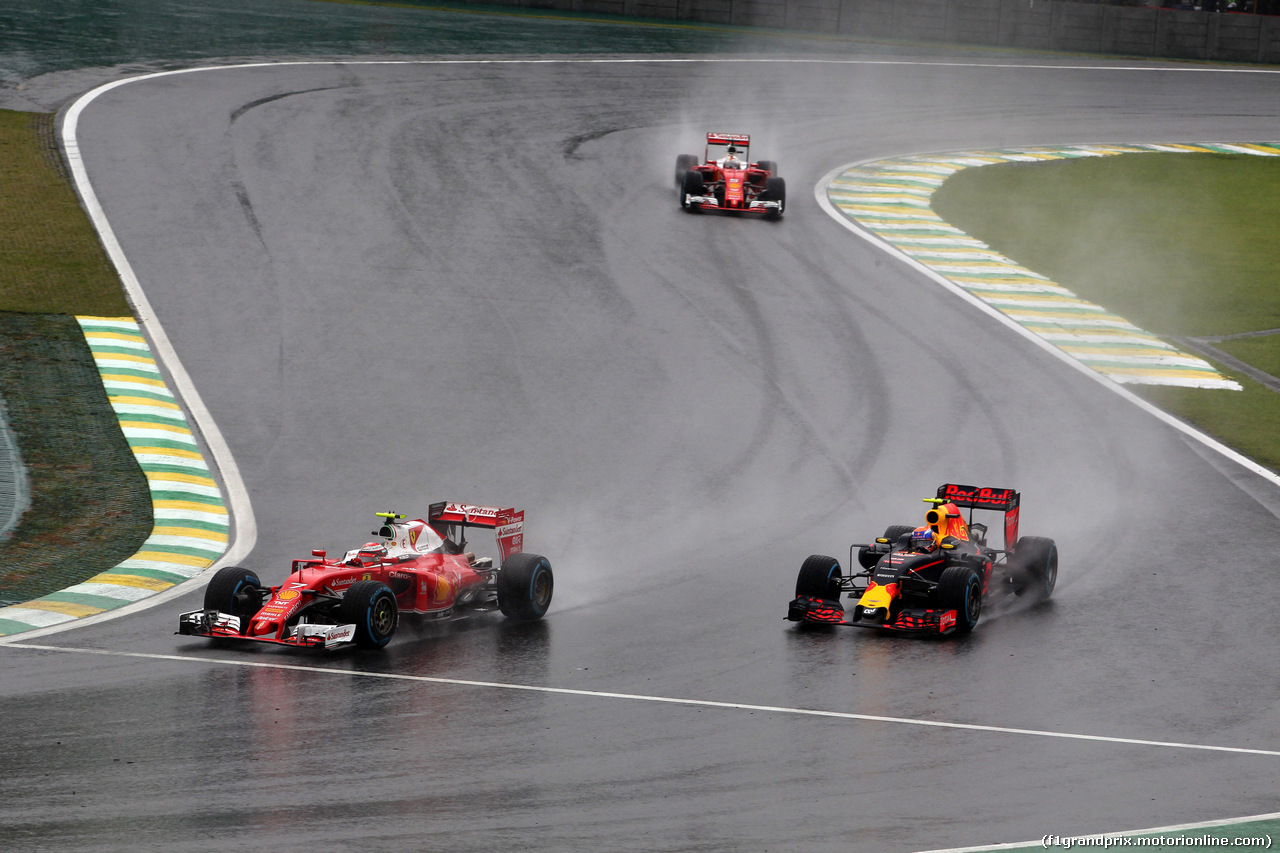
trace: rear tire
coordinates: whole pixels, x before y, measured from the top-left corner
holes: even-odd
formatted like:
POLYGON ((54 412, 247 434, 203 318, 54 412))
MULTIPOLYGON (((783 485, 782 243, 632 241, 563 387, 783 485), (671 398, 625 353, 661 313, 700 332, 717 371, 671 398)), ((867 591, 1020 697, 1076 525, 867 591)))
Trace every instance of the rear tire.
POLYGON ((521 552, 512 555, 503 563, 496 580, 498 605, 503 614, 509 618, 520 620, 534 620, 542 618, 548 610, 553 595, 554 579, 550 563, 546 558, 535 554, 521 552))
POLYGON ((842 574, 838 561, 831 557, 822 555, 812 555, 804 561, 797 577, 796 590, 796 597, 816 598, 838 602, 840 595, 840 583, 842 574))
POLYGON ((982 580, 977 571, 968 566, 951 566, 944 570, 935 593, 938 607, 944 611, 955 610, 956 614, 955 629, 957 633, 966 634, 972 631, 980 617, 982 605, 982 580))
POLYGON ((1040 537, 1021 537, 1016 544, 1010 560, 1010 573, 1016 586, 1015 590, 1017 594, 1029 597, 1031 601, 1036 602, 1048 599, 1055 588, 1058 569, 1058 551, 1055 542, 1051 539, 1040 537))
POLYGON ((688 202, 689 195, 700 196, 705 194, 705 185, 701 173, 691 170, 685 173, 682 179, 680 201, 682 208, 696 211, 696 208, 691 207, 688 202))
POLYGON ((696 155, 688 154, 677 155, 675 171, 675 185, 680 186, 685 175, 689 171, 695 168, 698 163, 698 159, 696 155))
POLYGON ((218 570, 206 588, 204 599, 204 610, 214 610, 239 617, 243 628, 263 604, 262 583, 254 571, 238 566, 228 566, 218 570))
POLYGON ((883 537, 889 540, 890 545, 894 545, 901 536, 914 530, 915 528, 909 525, 890 525, 886 530, 883 537))
POLYGON ((760 160, 757 164, 759 168, 763 169, 769 172, 771 177, 779 177, 778 168, 776 162, 771 160, 760 160))
POLYGON ((338 605, 336 615, 339 624, 356 624, 354 641, 358 647, 372 649, 382 648, 389 642, 396 629, 398 621, 398 608, 394 594, 386 584, 373 580, 361 580, 351 585, 338 605))
POLYGON ((768 218, 775 219, 780 218, 786 210, 786 188, 784 179, 777 177, 771 177, 766 180, 764 189, 759 197, 760 200, 775 201, 781 204, 780 208, 768 211, 768 218))

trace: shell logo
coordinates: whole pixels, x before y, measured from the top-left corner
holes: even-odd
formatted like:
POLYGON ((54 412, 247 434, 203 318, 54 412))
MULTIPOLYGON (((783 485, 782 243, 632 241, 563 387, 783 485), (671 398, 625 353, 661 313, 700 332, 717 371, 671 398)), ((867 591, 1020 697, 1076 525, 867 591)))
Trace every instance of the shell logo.
POLYGON ((448 600, 452 592, 452 586, 449 580, 442 576, 436 578, 435 592, 434 599, 436 603, 442 603, 448 600))
POLYGON ((297 598, 300 593, 294 589, 285 589, 279 591, 276 596, 279 601, 289 601, 297 598))

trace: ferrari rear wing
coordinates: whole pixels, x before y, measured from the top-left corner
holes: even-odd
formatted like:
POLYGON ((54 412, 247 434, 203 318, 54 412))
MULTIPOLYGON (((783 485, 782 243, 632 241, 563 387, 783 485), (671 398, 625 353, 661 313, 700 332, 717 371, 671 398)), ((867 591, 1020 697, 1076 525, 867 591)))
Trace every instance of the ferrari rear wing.
POLYGON ((727 155, 727 149, 731 146, 738 149, 736 156, 743 161, 749 160, 750 135, 744 134, 712 133, 708 132, 704 158, 707 163, 719 160, 727 155))
POLYGON ((1004 511, 1005 521, 1005 550, 1011 550, 1018 540, 1020 493, 1012 489, 973 486, 956 484, 942 484, 937 491, 937 500, 953 504, 958 508, 1004 511))
POLYGON ((494 530, 502 562, 512 554, 521 552, 523 544, 522 531, 524 512, 516 509, 445 502, 430 504, 428 511, 428 523, 434 527, 438 525, 487 528, 494 530))

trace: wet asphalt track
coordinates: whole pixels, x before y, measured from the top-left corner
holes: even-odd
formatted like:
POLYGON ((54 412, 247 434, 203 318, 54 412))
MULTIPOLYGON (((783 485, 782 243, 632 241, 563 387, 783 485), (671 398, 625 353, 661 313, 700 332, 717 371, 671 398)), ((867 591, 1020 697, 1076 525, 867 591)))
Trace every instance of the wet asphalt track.
POLYGON ((384 653, 313 656, 214 648, 173 636, 178 611, 199 605, 197 593, 137 615, 32 641, 41 645, 172 656, 162 659, 1 648, 0 717, 5 723, 0 805, 6 849, 733 850, 910 851, 1276 812, 1280 757, 812 716, 767 710, 361 677, 374 672, 1266 750, 1280 749, 1274 633, 1277 495, 852 236, 819 210, 810 188, 841 163, 913 151, 1071 142, 1276 139, 1277 77, 1166 71, 735 63, 366 65, 351 63, 203 72, 122 87, 98 99, 80 120, 86 164, 123 247, 241 467, 257 516, 259 543, 248 562, 278 583, 292 557, 363 542, 379 509, 422 513, 432 499, 508 502, 527 509, 527 547, 552 559, 557 597, 544 623, 518 627, 495 618, 401 633, 384 653), (1053 605, 985 620, 969 639, 937 643, 801 631, 782 620, 799 562, 918 518, 923 497, 945 479, 1022 489, 1024 533, 1056 537, 1064 559, 1053 605), (748 132, 788 179, 791 209, 779 224, 681 215, 671 183, 672 162, 709 128, 748 132))

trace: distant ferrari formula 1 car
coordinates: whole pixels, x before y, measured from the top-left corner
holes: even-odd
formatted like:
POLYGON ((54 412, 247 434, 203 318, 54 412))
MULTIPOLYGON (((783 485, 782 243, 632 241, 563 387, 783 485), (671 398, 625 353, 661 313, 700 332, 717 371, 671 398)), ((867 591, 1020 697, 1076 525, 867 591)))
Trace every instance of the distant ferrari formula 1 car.
POLYGON ((850 568, 855 547, 860 571, 845 578, 836 558, 813 555, 803 562, 787 617, 790 621, 854 626, 884 630, 940 635, 973 631, 985 604, 1022 596, 1041 601, 1050 597, 1057 579, 1058 553, 1055 541, 1043 537, 1018 537, 1020 494, 1011 489, 945 484, 939 487, 921 526, 895 525, 871 544, 850 547, 850 568), (973 521, 974 509, 1004 513, 1004 550, 987 546, 987 525, 973 521), (858 601, 847 615, 840 599, 843 593, 858 601), (968 521, 960 511, 970 509, 968 521))
POLYGON ((769 159, 751 163, 749 156, 750 136, 738 134, 708 133, 706 138, 705 159, 700 164, 696 155, 679 155, 676 162, 675 181, 680 193, 681 207, 689 211, 717 211, 761 215, 775 219, 782 216, 785 206, 786 189, 784 179, 779 176, 777 164, 769 159))
POLYGON ((376 513, 384 520, 374 540, 333 560, 317 549, 309 559, 294 560, 289 578, 280 586, 266 587, 255 571, 240 567, 220 568, 206 588, 203 609, 180 614, 178 634, 220 639, 328 649, 351 644, 365 648, 382 648, 395 632, 401 612, 436 621, 495 608, 511 619, 540 619, 549 607, 553 590, 553 572, 546 557, 523 552, 523 510, 440 502, 429 506, 428 519, 409 520, 397 513, 376 513), (494 530, 502 565, 466 551, 465 530, 478 527, 494 530))

